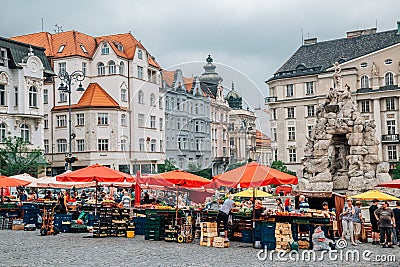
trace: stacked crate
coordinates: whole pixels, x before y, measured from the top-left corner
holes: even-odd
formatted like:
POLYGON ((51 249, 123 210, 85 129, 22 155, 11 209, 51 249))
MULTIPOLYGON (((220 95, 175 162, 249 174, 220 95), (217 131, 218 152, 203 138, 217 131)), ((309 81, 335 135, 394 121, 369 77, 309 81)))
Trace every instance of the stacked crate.
POLYGON ((99 237, 116 236, 116 231, 115 233, 114 229, 116 226, 112 222, 113 213, 113 209, 111 209, 104 207, 100 207, 102 208, 99 208, 98 216, 98 220, 95 221, 93 225, 93 237, 99 237))
POLYGON ((171 225, 167 225, 165 231, 165 241, 170 242, 177 242, 178 240, 178 236, 181 231, 179 226, 171 225))
POLYGON ((225 241, 225 238, 221 237, 214 237, 213 242, 213 247, 222 248, 228 248, 230 246, 230 242, 229 241, 225 241))
POLYGON ((135 235, 135 223, 131 221, 128 221, 126 224, 126 237, 129 238, 133 238, 135 235))
POLYGON ((151 214, 153 215, 147 215, 146 219, 145 240, 149 240, 156 241, 164 240, 165 236, 165 220, 164 216, 155 214, 151 214))
POLYGON ((54 217, 53 226, 59 230, 60 232, 69 233, 71 229, 71 226, 72 214, 55 214, 54 217))
POLYGON ((292 234, 291 225, 288 223, 276 223, 275 235, 276 241, 276 250, 290 251, 290 243, 293 239, 292 238, 292 234))
MULTIPOLYGON (((266 248, 269 250, 275 250, 276 246, 275 231, 276 226, 275 222, 267 222, 263 221, 260 225, 260 235, 259 233, 262 248, 266 248)), ((256 235, 258 234, 256 231, 256 235)))
POLYGON ((213 241, 215 237, 218 237, 217 223, 213 222, 204 222, 202 223, 201 224, 201 228, 200 245, 203 246, 209 246, 209 247, 213 246, 213 241))
POLYGON ((24 224, 37 224, 40 211, 38 205, 33 203, 24 203, 22 207, 23 211, 23 220, 24 224))
POLYGON ((146 224, 146 217, 133 217, 133 221, 135 224, 135 234, 138 235, 143 235, 145 234, 146 224))

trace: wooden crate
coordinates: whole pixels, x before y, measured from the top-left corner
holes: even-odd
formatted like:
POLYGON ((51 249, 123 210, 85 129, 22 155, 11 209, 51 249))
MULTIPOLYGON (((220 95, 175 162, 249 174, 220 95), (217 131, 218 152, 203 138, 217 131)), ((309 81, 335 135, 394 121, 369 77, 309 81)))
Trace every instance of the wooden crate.
POLYGON ((207 246, 209 247, 213 246, 213 242, 214 238, 209 238, 205 239, 200 239, 200 246, 207 246))
POLYGON ((201 232, 218 232, 217 228, 201 228, 201 232))
POLYGON ((12 230, 24 230, 24 224, 13 224, 12 226, 12 230))
POLYGON ((292 241, 292 237, 287 235, 283 236, 277 236, 275 237, 277 242, 279 241, 280 242, 288 242, 292 241))
POLYGON ((201 228, 217 228, 217 223, 215 222, 201 222, 200 224, 201 228))
POLYGON ((202 232, 200 238, 207 237, 216 237, 218 236, 218 232, 202 232))
POLYGON ((215 242, 214 240, 213 245, 214 247, 221 248, 229 248, 230 246, 230 242, 224 242, 226 241, 220 242, 215 242))

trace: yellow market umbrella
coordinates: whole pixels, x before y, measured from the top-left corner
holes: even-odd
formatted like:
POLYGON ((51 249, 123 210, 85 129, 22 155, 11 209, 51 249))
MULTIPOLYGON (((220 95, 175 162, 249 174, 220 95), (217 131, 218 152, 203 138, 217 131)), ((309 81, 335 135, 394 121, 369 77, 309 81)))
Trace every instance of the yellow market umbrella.
POLYGON ((378 190, 371 190, 366 192, 352 196, 348 197, 352 199, 369 200, 374 200, 372 199, 382 200, 395 201, 400 200, 400 199, 388 194, 383 193, 378 190))
POLYGON ((233 195, 236 197, 271 197, 272 195, 263 191, 255 189, 254 194, 253 193, 254 188, 249 188, 249 189, 239 192, 233 195))

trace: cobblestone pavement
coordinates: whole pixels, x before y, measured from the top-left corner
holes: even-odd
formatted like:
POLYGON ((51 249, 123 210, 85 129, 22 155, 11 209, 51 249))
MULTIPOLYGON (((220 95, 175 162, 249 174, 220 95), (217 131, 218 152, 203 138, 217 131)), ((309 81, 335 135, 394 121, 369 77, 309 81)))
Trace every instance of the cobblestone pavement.
MULTIPOLYGON (((362 253, 368 250, 373 254, 366 255, 372 262, 358 261, 351 258, 346 262, 346 250, 343 251, 343 260, 340 260, 340 252, 338 254, 339 260, 331 261, 328 254, 324 254, 325 260, 312 263, 308 261, 301 261, 301 250, 300 254, 300 262, 295 262, 286 255, 287 262, 272 262, 268 259, 264 261, 259 260, 257 255, 261 250, 254 249, 242 243, 232 242, 231 247, 225 249, 199 246, 198 242, 187 244, 168 243, 163 241, 145 241, 143 236, 137 236, 133 239, 119 238, 103 238, 99 239, 85 238, 88 234, 60 234, 56 236, 40 236, 38 231, 32 232, 2 230, 0 234, 0 266, 316 266, 320 267, 325 266, 400 266, 400 248, 397 246, 393 249, 374 246, 370 244, 366 244, 356 247, 362 257, 362 253), (393 254, 396 258, 396 262, 376 262, 376 256, 383 258, 393 254)), ((297 255, 291 254, 292 258, 297 255)), ((261 253, 261 258, 265 255, 261 253)))

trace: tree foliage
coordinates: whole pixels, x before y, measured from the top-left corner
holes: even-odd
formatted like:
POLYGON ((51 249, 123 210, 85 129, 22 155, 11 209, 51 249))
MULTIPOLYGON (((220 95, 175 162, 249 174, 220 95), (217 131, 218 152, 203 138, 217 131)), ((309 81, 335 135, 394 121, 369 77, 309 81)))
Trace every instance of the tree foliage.
POLYGON ((233 163, 228 165, 225 171, 229 171, 237 168, 242 166, 246 164, 248 162, 236 162, 238 163, 233 163))
POLYGON ((159 173, 162 173, 174 170, 177 170, 178 169, 175 165, 176 162, 175 161, 171 161, 167 159, 166 159, 164 163, 165 164, 160 164, 158 165, 159 169, 159 173))
POLYGON ((211 175, 210 171, 212 170, 208 169, 203 169, 201 163, 189 163, 188 166, 188 172, 189 172, 202 177, 204 178, 211 179, 211 175))
POLYGON ((0 148, 0 171, 2 175, 9 176, 25 173, 35 176, 40 172, 46 167, 47 163, 44 158, 41 150, 37 149, 30 149, 27 144, 22 138, 18 137, 8 137, 5 142, 2 148, 0 148))
POLYGON ((288 169, 287 167, 282 161, 278 160, 277 161, 273 161, 271 164, 271 168, 275 169, 288 174, 292 175, 296 175, 296 173, 295 172, 288 169))
POLYGON ((393 169, 392 178, 395 179, 400 179, 400 163, 397 163, 394 170, 393 169))

